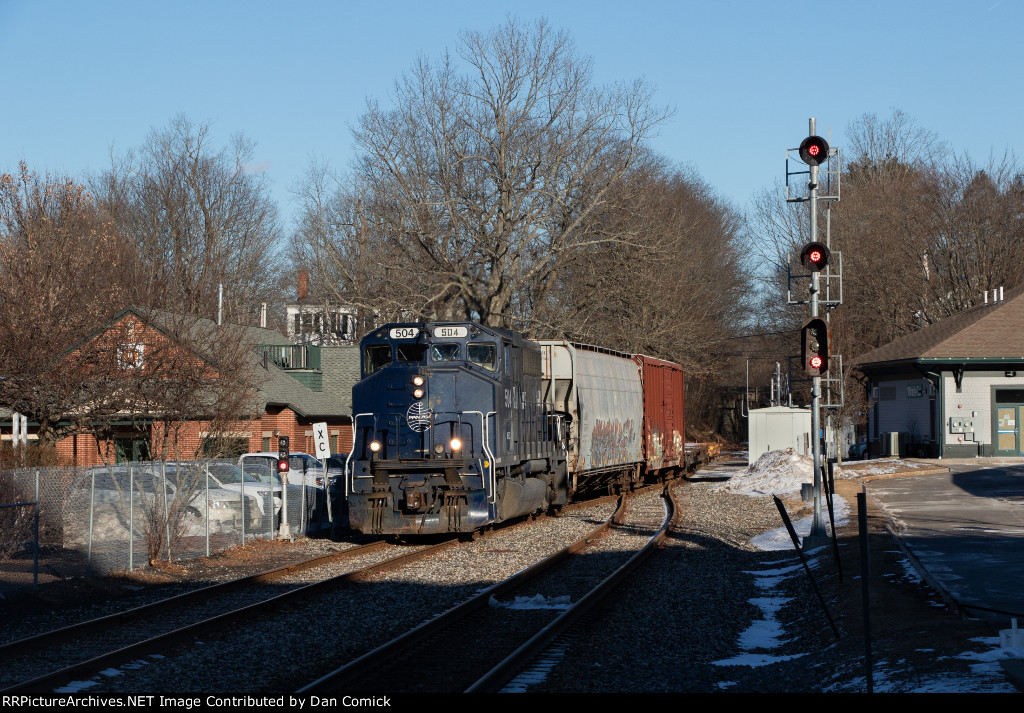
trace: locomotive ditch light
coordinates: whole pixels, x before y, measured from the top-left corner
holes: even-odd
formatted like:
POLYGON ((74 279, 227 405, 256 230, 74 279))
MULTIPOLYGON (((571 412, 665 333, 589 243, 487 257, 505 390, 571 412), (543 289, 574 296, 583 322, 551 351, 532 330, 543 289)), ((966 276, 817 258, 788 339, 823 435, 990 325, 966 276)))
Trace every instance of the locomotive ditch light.
POLYGON ((450 442, 450 446, 452 453, 457 452, 461 450, 462 446, 461 440, 457 438, 453 438, 450 442))
POLYGON ((799 150, 799 155, 802 161, 809 165, 817 166, 827 161, 829 153, 829 146, 826 140, 819 136, 812 135, 804 139, 800 145, 799 150))
POLYGON ((818 242, 811 242, 803 246, 800 255, 801 264, 813 272, 819 272, 827 267, 829 263, 831 254, 830 250, 825 244, 818 242))
POLYGON ((374 440, 369 444, 369 448, 372 453, 377 454, 381 449, 381 442, 374 440))

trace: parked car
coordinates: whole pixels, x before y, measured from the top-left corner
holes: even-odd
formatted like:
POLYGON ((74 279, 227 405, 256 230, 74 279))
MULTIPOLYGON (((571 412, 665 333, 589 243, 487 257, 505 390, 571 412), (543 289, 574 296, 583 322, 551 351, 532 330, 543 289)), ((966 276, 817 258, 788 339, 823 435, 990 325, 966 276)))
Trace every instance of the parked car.
POLYGON ((851 459, 864 459, 867 457, 868 445, 866 441, 862 440, 853 443, 849 449, 848 457, 851 459))
MULTIPOLYGON (((325 465, 320 461, 307 453, 290 453, 287 492, 288 508, 289 527, 304 527, 308 530, 322 529, 329 526, 333 517, 333 507, 329 510, 327 504, 328 490, 325 486, 325 465), (299 510, 304 503, 305 509, 299 510)), ((278 453, 274 452, 254 452, 244 454, 237 460, 237 466, 245 476, 255 478, 265 484, 274 483, 275 493, 280 493, 282 479, 277 470, 278 453)))
POLYGON ((171 523, 183 535, 205 535, 208 522, 211 533, 240 531, 243 521, 248 528, 260 522, 259 500, 251 494, 225 489, 212 479, 208 489, 200 471, 156 463, 133 463, 124 465, 92 467, 76 480, 69 491, 65 520, 65 540, 74 543, 85 543, 89 538, 90 527, 93 540, 127 539, 130 526, 138 533, 170 516, 171 523))
POLYGON ((215 487, 234 492, 243 492, 256 503, 261 516, 267 516, 268 502, 272 504, 272 513, 278 518, 282 504, 280 487, 269 487, 260 480, 243 472, 234 462, 226 459, 208 459, 204 460, 183 462, 170 462, 166 465, 177 469, 186 468, 194 469, 197 477, 205 477, 204 473, 209 472, 211 488, 215 487))

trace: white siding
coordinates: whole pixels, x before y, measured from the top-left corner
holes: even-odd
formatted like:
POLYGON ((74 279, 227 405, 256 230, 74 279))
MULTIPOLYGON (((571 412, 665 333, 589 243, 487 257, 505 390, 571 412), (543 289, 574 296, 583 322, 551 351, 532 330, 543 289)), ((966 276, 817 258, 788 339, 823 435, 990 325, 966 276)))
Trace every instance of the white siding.
MULTIPOLYGON (((931 412, 929 394, 934 393, 934 388, 925 378, 899 378, 876 381, 878 393, 878 433, 897 432, 907 434, 911 442, 927 441, 932 438, 931 412), (920 391, 921 396, 910 396, 911 390, 915 392, 920 391)), ((873 420, 875 409, 871 409, 868 413, 873 420)))
POLYGON ((951 372, 942 371, 944 401, 943 406, 945 442, 949 444, 966 443, 992 444, 992 425, 991 421, 992 395, 992 387, 1024 389, 1024 376, 1006 377, 1003 372, 993 371, 965 371, 962 380, 962 389, 960 393, 956 393, 956 384, 951 372), (971 417, 974 421, 974 440, 970 440, 962 434, 954 434, 949 432, 951 417, 971 417))

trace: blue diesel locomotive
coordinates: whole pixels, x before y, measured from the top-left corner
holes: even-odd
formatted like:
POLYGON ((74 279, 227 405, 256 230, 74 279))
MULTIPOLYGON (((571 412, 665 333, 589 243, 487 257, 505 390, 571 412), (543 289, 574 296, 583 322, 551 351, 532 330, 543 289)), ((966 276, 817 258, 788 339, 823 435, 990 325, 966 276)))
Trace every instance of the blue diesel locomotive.
POLYGON ((385 325, 361 341, 361 379, 353 388, 353 448, 349 460, 346 486, 350 526, 359 532, 396 534, 470 533, 490 524, 564 504, 569 496, 565 418, 542 393, 542 347, 515 333, 469 322, 423 322, 385 325))

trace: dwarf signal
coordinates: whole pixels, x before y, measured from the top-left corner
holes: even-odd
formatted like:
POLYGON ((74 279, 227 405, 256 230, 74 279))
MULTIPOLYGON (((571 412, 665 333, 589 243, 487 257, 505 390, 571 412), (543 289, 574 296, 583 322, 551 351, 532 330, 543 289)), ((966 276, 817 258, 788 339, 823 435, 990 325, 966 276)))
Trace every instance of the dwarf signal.
POLYGON ((285 474, 289 471, 289 461, 290 451, 289 436, 278 436, 278 442, 279 448, 278 452, 277 471, 278 473, 285 474))

